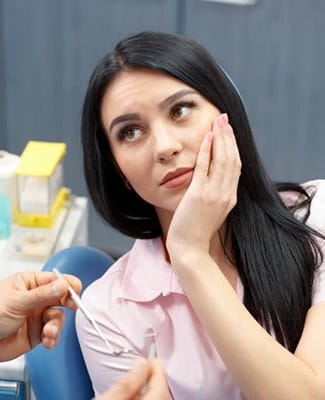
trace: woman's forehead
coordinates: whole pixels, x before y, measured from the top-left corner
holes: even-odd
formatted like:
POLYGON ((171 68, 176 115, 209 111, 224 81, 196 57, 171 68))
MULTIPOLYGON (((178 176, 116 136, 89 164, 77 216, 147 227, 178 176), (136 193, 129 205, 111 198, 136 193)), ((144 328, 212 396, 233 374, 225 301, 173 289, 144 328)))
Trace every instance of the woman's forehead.
POLYGON ((108 106, 114 108, 119 107, 128 108, 129 105, 134 103, 143 104, 152 102, 157 103, 168 97, 177 91, 181 90, 190 89, 194 90, 184 82, 163 72, 149 69, 137 69, 133 70, 120 72, 106 89, 102 101, 102 109, 108 106))
MULTIPOLYGON (((157 85, 161 83, 168 85, 172 85, 189 86, 179 79, 167 73, 160 70, 153 69, 147 68, 137 68, 135 69, 123 70, 118 73, 109 85, 106 90, 111 90, 111 89, 126 83, 139 84, 149 82, 157 85)), ((153 87, 148 87, 149 91, 153 87)))

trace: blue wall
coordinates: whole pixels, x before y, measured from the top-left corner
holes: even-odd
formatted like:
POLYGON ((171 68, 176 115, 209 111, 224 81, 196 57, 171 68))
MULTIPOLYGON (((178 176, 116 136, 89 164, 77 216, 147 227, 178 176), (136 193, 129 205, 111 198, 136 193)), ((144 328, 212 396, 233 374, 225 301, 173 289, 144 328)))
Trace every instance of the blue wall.
MULTIPOLYGON (((19 155, 29 139, 66 141, 68 148, 66 163, 66 184, 78 195, 87 195, 82 169, 79 133, 81 106, 89 76, 98 59, 111 50, 116 41, 127 34, 146 29, 180 32, 196 39, 206 46, 228 71, 238 86, 246 104, 261 155, 273 179, 301 181, 324 177, 324 160, 325 138, 323 125, 325 82, 323 75, 325 69, 324 24, 325 4, 323 0, 288 0, 258 1, 256 6, 241 7, 193 0, 79 0, 1 0, 0 6, 0 147, 19 155)), ((118 255, 129 248, 133 241, 117 233, 103 223, 90 207, 90 243, 118 255)))

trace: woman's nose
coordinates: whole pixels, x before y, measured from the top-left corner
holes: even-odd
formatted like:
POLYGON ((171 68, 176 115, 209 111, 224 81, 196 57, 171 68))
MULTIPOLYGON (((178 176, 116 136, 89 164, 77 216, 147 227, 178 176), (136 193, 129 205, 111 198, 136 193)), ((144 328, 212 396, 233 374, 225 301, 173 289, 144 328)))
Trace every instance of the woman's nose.
POLYGON ((157 161, 161 163, 165 163, 169 161, 178 154, 180 153, 183 147, 181 140, 173 129, 165 127, 165 128, 160 127, 159 129, 155 130, 154 136, 155 142, 155 157, 157 161))

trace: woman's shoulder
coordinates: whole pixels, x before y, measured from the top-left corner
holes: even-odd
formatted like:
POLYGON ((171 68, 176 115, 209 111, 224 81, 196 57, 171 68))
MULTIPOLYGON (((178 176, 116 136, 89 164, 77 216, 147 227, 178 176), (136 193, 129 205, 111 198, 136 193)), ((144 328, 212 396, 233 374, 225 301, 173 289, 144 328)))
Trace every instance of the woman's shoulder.
POLYGON ((132 249, 131 249, 117 259, 114 263, 110 265, 106 271, 102 276, 91 283, 89 285, 83 292, 83 297, 97 295, 103 290, 107 291, 108 290, 113 290, 118 287, 123 277, 132 249))
POLYGON ((297 219, 305 220, 306 210, 307 205, 309 208, 307 212, 308 217, 306 223, 313 228, 322 232, 325 232, 325 179, 315 179, 295 185, 290 184, 287 189, 281 189, 280 194, 282 200, 287 207, 294 211, 294 214, 297 219), (310 199, 307 199, 306 192, 310 199))
MULTIPOLYGON (((140 273, 139 268, 142 264, 140 256, 145 257, 147 248, 150 244, 150 240, 140 240, 135 242, 132 248, 111 265, 105 273, 99 278, 91 283, 84 291, 81 298, 95 319, 108 329, 112 331, 118 326, 124 326, 127 332, 129 326, 136 320, 139 326, 140 317, 136 301, 128 301, 125 297, 125 286, 134 283, 134 276, 132 272, 140 273)), ((85 318, 82 313, 77 310, 76 323, 78 332, 87 332, 87 325, 84 324, 85 318)), ((140 288, 140 293, 145 292, 144 288, 140 288)), ((142 273, 141 280, 143 283, 144 277, 142 273)))
MULTIPOLYGON (((301 202, 306 198, 306 193, 311 197, 311 201, 314 202, 316 198, 316 202, 325 201, 325 179, 315 179, 317 180, 312 180, 298 184, 291 184, 286 187, 281 189, 279 193, 284 203, 289 207, 295 206, 301 202)), ((287 184, 283 185, 286 186, 287 184)))
POLYGON ((293 206, 300 202, 305 197, 304 190, 309 196, 313 197, 317 194, 317 197, 323 197, 325 192, 325 179, 316 179, 297 184, 281 184, 281 189, 279 189, 279 193, 282 199, 287 206, 293 206))
POLYGON ((320 200, 320 199, 325 200, 325 179, 315 179, 317 180, 313 180, 302 183, 301 186, 306 190, 308 194, 313 195, 313 197, 315 197, 320 200))
POLYGON ((143 281, 143 277, 146 272, 145 268, 152 260, 157 259, 158 253, 158 239, 137 239, 134 243, 131 249, 114 262, 102 276, 90 284, 84 291, 82 297, 84 299, 89 303, 96 303, 97 307, 100 303, 105 304, 109 301, 111 306, 123 296, 123 289, 125 285, 130 286, 130 279, 132 282, 139 280, 143 281))
POLYGON ((319 179, 317 180, 309 181, 302 184, 302 186, 307 192, 311 196, 310 213, 307 222, 310 225, 315 229, 319 230, 323 235, 325 232, 325 180, 319 179))
POLYGON ((301 183, 300 186, 302 186, 305 190, 309 191, 310 190, 316 191, 322 193, 324 193, 325 191, 325 179, 315 179, 313 180, 301 183))

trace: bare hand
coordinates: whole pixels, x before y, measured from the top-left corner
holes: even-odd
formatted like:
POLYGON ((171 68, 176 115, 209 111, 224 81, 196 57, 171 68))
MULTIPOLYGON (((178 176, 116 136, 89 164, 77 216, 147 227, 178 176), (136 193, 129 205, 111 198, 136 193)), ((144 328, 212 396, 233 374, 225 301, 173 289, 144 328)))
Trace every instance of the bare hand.
POLYGON ((137 367, 133 370, 129 372, 122 378, 109 390, 103 394, 95 398, 95 400, 154 400, 171 400, 171 398, 161 362, 157 359, 150 362, 144 359, 140 359, 137 367))
POLYGON ((217 117, 213 125, 213 130, 206 135, 202 142, 198 155, 192 181, 174 213, 168 233, 166 243, 169 254, 172 259, 186 249, 196 249, 208 254, 211 239, 223 224, 237 201, 237 190, 241 167, 241 162, 235 138, 226 113, 217 117))
POLYGON ((70 297, 68 290, 68 282, 79 293, 81 289, 81 283, 79 279, 70 275, 65 275, 66 279, 57 279, 54 273, 50 272, 40 272, 25 272, 15 274, 0 282, 0 319, 1 323, 0 330, 0 360, 2 361, 14 358, 32 349, 41 342, 45 347, 50 348, 57 344, 64 322, 64 314, 63 310, 51 307, 55 306, 66 306, 72 309, 77 309, 70 297))

